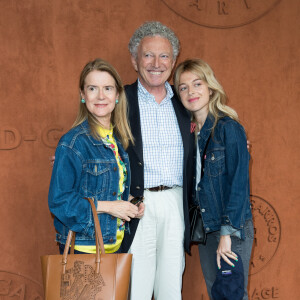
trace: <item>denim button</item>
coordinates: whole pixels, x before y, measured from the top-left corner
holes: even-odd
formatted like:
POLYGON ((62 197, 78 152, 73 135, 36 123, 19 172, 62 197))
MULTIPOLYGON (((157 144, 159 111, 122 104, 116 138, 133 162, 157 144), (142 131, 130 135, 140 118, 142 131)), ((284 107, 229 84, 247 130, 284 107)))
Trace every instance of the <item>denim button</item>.
POLYGON ((113 242, 113 238, 110 238, 109 241, 110 242, 112 243, 113 242))
POLYGON ((198 186, 197 191, 200 191, 202 189, 199 187, 198 186))
POLYGON ((205 209, 201 209, 202 212, 205 212, 205 209))
POLYGON ((215 157, 213 153, 211 159, 211 160, 215 160, 215 157))
POLYGON ((116 218, 113 216, 111 216, 112 221, 114 219, 116 218))
POLYGON ((116 171, 117 169, 117 167, 114 167, 113 170, 116 171))
POLYGON ((136 190, 137 188, 139 191, 140 187, 141 186, 136 186, 136 190))
POLYGON ((115 196, 116 194, 116 192, 113 192, 112 195, 115 196))
POLYGON ((206 227, 206 231, 209 231, 211 229, 208 227, 206 227))

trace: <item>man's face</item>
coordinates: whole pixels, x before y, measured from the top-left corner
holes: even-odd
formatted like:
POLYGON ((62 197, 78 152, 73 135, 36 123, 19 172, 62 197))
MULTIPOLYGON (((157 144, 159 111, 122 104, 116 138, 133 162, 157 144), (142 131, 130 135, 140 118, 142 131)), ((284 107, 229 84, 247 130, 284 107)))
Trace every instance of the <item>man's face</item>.
POLYGON ((168 40, 162 37, 158 36, 152 37, 145 37, 140 43, 138 49, 137 58, 133 57, 131 58, 133 66, 138 73, 139 80, 146 89, 150 92, 154 89, 163 87, 165 83, 168 79, 174 66, 175 62, 173 59, 173 52, 171 44, 168 40))

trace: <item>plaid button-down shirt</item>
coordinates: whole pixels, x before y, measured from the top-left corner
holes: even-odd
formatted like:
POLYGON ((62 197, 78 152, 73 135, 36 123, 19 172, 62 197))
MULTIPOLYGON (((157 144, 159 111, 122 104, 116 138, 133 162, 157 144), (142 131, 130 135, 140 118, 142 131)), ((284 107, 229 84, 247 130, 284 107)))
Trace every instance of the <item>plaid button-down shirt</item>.
POLYGON ((183 177, 183 146, 182 139, 178 123, 171 99, 174 94, 170 85, 167 81, 165 85, 167 93, 166 96, 160 104, 155 101, 155 97, 146 90, 138 80, 138 98, 140 114, 142 138, 143 144, 144 172, 144 188, 149 188, 161 185, 170 186, 182 186, 183 177))

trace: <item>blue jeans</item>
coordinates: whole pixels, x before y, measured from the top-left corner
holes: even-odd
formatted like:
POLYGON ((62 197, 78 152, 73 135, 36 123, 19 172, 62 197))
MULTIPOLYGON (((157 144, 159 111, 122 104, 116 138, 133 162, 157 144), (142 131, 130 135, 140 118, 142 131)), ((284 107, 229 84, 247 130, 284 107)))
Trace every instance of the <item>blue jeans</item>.
MULTIPOLYGON (((217 250, 220 238, 220 231, 216 231, 208 234, 207 239, 206 245, 199 244, 198 248, 199 248, 200 261, 204 277, 206 284, 209 297, 213 299, 211 295, 211 289, 216 277, 217 272, 216 255, 216 250, 217 250)), ((248 294, 247 290, 249 265, 251 254, 254 235, 253 223, 252 220, 247 220, 244 227, 245 233, 245 240, 242 240, 234 236, 231 237, 232 245, 231 250, 236 253, 240 255, 243 263, 244 275, 244 295, 243 300, 248 300, 248 294)))

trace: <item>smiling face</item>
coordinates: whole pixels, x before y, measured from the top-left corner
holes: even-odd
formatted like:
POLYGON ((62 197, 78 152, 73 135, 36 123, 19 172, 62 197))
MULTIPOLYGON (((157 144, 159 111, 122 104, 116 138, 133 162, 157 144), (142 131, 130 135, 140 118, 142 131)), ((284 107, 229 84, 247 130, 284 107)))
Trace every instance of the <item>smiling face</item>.
POLYGON ((178 91, 183 105, 190 111, 195 115, 200 115, 206 119, 208 112, 208 105, 211 93, 211 91, 208 87, 207 83, 192 72, 186 71, 181 74, 179 80, 178 91))
POLYGON ((164 84, 168 79, 170 75, 175 62, 173 59, 173 52, 171 44, 168 40, 162 37, 158 36, 151 37, 145 37, 141 42, 138 48, 137 57, 132 56, 131 60, 134 67, 138 74, 139 79, 142 85, 150 92, 157 88, 164 88, 164 84))
POLYGON ((89 73, 86 77, 84 83, 84 89, 81 93, 81 97, 85 99, 86 107, 88 110, 104 127, 109 128, 111 118, 111 114, 114 109, 116 104, 116 100, 118 97, 118 93, 116 88, 116 84, 114 79, 108 72, 102 71, 98 71, 94 70, 89 73))

